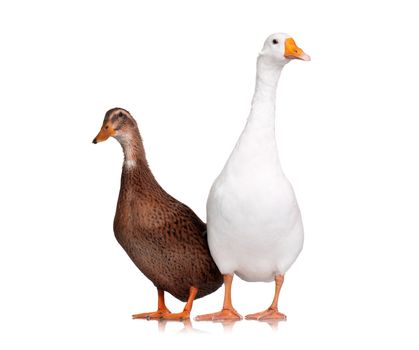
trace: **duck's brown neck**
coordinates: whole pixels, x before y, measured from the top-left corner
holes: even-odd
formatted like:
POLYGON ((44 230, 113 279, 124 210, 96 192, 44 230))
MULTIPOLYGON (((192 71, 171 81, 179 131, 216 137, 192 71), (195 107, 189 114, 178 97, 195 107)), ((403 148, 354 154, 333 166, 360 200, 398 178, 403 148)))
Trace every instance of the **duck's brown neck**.
POLYGON ((117 138, 123 149, 124 155, 124 161, 121 179, 121 187, 119 201, 121 203, 134 193, 138 200, 139 193, 148 193, 151 191, 163 192, 161 188, 155 179, 148 165, 146 158, 142 140, 139 132, 137 128, 133 128, 117 138))
POLYGON ((117 139, 121 145, 123 150, 124 156, 124 170, 133 170, 139 167, 144 167, 148 168, 148 164, 146 159, 145 152, 142 141, 141 137, 137 128, 133 128, 128 131, 122 135, 117 137, 117 139))

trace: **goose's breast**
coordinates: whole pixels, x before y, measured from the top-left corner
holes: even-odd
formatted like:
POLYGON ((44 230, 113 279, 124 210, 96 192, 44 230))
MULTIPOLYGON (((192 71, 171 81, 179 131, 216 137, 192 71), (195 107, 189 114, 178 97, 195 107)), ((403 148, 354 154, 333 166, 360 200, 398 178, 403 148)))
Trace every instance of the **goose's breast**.
POLYGON ((291 265, 302 249, 303 239, 303 231, 300 212, 291 186, 286 179, 279 179, 275 182, 265 182, 265 186, 256 185, 252 182, 237 182, 233 184, 221 181, 215 183, 209 197, 207 207, 208 235, 211 252, 222 273, 236 273, 243 279, 249 281, 271 281, 276 273, 284 273, 291 265))
POLYGON ((257 180, 254 177, 248 176, 237 177, 233 179, 226 177, 221 177, 215 182, 208 199, 208 210, 209 220, 214 219, 225 222, 225 224, 252 230, 256 227, 260 229, 262 227, 270 231, 269 228, 282 230, 286 230, 288 225, 293 223, 295 219, 294 215, 299 213, 298 207, 293 190, 287 179, 283 176, 264 176, 262 173, 257 180))

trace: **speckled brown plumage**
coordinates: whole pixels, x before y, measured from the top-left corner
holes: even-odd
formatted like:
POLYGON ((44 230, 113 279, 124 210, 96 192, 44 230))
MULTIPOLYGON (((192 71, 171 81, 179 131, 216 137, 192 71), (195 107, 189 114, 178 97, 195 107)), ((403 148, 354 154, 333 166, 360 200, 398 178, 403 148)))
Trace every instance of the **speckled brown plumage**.
POLYGON ((213 292, 219 288, 223 282, 222 277, 209 252, 206 234, 206 226, 191 209, 165 192, 155 179, 147 163, 141 138, 135 121, 127 111, 120 109, 114 109, 107 112, 102 129, 107 125, 112 129, 113 135, 121 144, 124 150, 125 160, 122 172, 120 192, 114 222, 114 230, 116 238, 133 262, 154 284, 157 288, 168 292, 182 301, 187 301, 191 286, 198 288, 197 299, 213 292), (122 128, 124 133, 114 132, 122 128))

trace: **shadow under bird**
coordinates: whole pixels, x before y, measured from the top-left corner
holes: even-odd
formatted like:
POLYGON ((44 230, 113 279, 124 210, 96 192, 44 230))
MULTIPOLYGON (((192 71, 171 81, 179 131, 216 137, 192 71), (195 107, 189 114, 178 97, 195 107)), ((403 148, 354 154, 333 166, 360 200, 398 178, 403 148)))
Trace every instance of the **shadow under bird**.
POLYGON ((148 165, 143 144, 136 121, 129 112, 121 108, 113 108, 106 113, 100 132, 92 142, 96 144, 113 136, 121 145, 124 153, 124 160, 121 179, 121 185, 114 222, 114 232, 117 240, 134 263, 144 275, 154 283, 158 292, 158 307, 156 311, 136 314, 132 318, 180 320, 189 318, 194 300, 216 291, 223 284, 223 278, 210 254, 207 239, 205 223, 187 206, 171 196, 158 184, 148 165), (164 292, 168 292, 178 299, 187 303, 181 313, 171 313, 164 303, 164 292))

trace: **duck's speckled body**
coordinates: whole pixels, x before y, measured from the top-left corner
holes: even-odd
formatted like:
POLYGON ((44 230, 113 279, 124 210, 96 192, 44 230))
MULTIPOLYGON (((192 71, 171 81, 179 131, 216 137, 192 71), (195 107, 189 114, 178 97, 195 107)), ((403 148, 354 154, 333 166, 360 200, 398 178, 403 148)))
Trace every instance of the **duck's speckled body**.
POLYGON ((209 253, 206 234, 206 226, 189 207, 178 201, 165 192, 156 181, 145 163, 140 162, 136 170, 123 168, 120 193, 114 223, 114 232, 118 241, 138 268, 154 283, 157 288, 164 290, 183 301, 188 299, 190 286, 194 286, 198 288, 197 298, 204 296, 218 289, 222 283, 222 277, 209 253))
MULTIPOLYGON (((114 230, 117 240, 137 267, 152 281, 159 291, 159 311, 163 292, 166 291, 182 301, 190 301, 191 307, 193 299, 202 297, 215 291, 221 286, 223 279, 209 252, 206 233, 206 226, 191 209, 165 192, 155 179, 148 165, 143 146, 136 122, 126 110, 116 108, 107 112, 101 131, 95 139, 94 143, 105 140, 110 136, 115 137, 122 146, 125 157, 121 180, 121 185, 114 223, 114 230)), ((149 318, 155 316, 166 318, 174 318, 163 304, 165 312, 155 315, 147 313, 135 318, 149 318)), ((183 313, 180 318, 186 318, 189 314, 189 310, 187 315, 183 313)))

